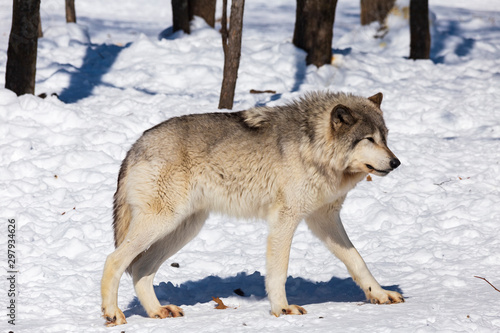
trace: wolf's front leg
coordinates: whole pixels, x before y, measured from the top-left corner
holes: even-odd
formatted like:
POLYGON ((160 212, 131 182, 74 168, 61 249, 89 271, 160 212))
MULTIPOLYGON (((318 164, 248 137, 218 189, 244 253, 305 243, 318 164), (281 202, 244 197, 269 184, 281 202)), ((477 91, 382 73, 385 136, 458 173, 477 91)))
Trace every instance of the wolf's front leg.
POLYGON ((271 218, 269 222, 269 234, 267 243, 266 268, 267 269, 265 283, 268 296, 271 306, 271 313, 277 317, 283 314, 291 314, 300 315, 308 313, 305 309, 297 305, 289 305, 286 296, 285 285, 287 277, 287 273, 290 251, 293 235, 300 220, 278 214, 282 216, 275 218, 271 218))
POLYGON ((339 214, 341 203, 338 203, 325 206, 318 210, 306 219, 307 224, 313 233, 324 242, 331 252, 335 254, 346 266, 353 279, 362 289, 367 297, 372 303, 383 304, 397 303, 404 302, 404 298, 400 293, 383 289, 372 275, 362 258, 349 239, 342 224, 339 214))

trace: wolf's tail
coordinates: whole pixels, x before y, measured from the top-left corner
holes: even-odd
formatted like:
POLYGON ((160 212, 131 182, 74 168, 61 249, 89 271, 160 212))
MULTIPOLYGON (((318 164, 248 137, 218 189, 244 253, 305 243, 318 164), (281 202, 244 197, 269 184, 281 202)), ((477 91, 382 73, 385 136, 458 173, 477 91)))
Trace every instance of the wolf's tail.
POLYGON ((114 232, 115 248, 116 248, 124 241, 129 229, 130 223, 132 216, 130 206, 127 201, 126 195, 126 191, 125 180, 127 172, 128 166, 127 159, 125 159, 122 164, 119 173, 117 189, 114 196, 113 225, 114 232))

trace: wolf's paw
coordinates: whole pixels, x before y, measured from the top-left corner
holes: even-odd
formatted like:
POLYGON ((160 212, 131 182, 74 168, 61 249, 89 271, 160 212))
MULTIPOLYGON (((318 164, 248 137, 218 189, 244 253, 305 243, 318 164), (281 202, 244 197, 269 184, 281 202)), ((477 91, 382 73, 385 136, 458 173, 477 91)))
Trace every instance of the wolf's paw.
POLYGON ((127 323, 125 317, 125 316, 121 310, 117 308, 108 310, 106 308, 102 308, 103 317, 106 319, 105 325, 108 327, 125 324, 127 323))
POLYGON ((307 312, 303 307, 296 305, 288 305, 287 307, 283 308, 278 312, 274 312, 273 310, 272 314, 277 317, 278 317, 281 315, 302 315, 307 314, 307 312))
POLYGON ((367 293, 367 297, 370 302, 374 304, 388 304, 401 303, 405 302, 403 297, 400 293, 383 289, 378 290, 380 291, 370 291, 367 293))
POLYGON ((157 311, 150 315, 151 318, 156 318, 161 319, 173 317, 180 317, 184 316, 183 310, 179 307, 174 305, 168 305, 160 307, 157 311))

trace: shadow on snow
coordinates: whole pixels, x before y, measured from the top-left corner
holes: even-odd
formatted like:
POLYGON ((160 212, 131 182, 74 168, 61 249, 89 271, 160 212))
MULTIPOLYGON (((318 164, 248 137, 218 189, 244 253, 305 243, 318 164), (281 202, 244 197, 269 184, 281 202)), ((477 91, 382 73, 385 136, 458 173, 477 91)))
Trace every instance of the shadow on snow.
MULTIPOLYGON (((245 298, 252 297, 258 300, 266 298, 265 283, 265 278, 259 271, 249 275, 243 272, 231 277, 223 278, 216 276, 210 276, 198 281, 188 281, 176 287, 171 283, 161 282, 158 286, 154 286, 155 292, 161 304, 189 305, 212 302, 212 297, 226 298, 232 296, 245 298)), ((366 301, 364 293, 351 278, 342 279, 334 277, 328 282, 315 282, 298 277, 289 276, 286 283, 287 298, 290 304, 305 305, 332 302, 362 302, 366 301)), ((133 315, 148 316, 136 296, 124 312, 126 318, 133 315)), ((382 287, 385 289, 402 292, 398 285, 382 287)))
POLYGON ((460 28, 459 22, 455 21, 449 21, 445 23, 441 23, 441 27, 437 28, 432 37, 431 44, 431 50, 430 59, 435 63, 444 63, 444 55, 441 55, 446 48, 447 41, 451 36, 459 40, 454 47, 454 52, 457 56, 462 57, 467 56, 473 49, 475 45, 475 40, 471 38, 465 38, 461 36, 463 33, 460 28))
POLYGON ((103 44, 99 45, 91 44, 87 46, 86 53, 84 57, 82 66, 72 73, 71 74, 69 86, 62 91, 59 96, 59 99, 65 103, 75 103, 82 99, 91 96, 93 89, 97 86, 103 85, 106 86, 113 86, 102 81, 102 77, 108 72, 122 50, 130 46, 130 43, 124 46, 120 46, 113 44, 103 44))

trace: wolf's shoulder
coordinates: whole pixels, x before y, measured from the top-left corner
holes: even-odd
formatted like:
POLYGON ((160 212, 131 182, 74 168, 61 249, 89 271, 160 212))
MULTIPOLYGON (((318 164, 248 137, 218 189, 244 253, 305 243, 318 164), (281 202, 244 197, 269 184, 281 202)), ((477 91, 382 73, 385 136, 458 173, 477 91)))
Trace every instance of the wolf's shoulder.
POLYGON ((252 128, 260 128, 269 126, 273 122, 277 116, 277 112, 276 108, 270 107, 256 107, 241 112, 242 118, 246 125, 252 128))
POLYGON ((307 119, 310 119, 322 114, 328 110, 331 110, 334 105, 338 103, 339 99, 346 98, 344 94, 333 93, 329 92, 310 92, 284 105, 271 107, 267 106, 252 108, 241 112, 243 119, 248 126, 256 128, 266 127, 277 123, 284 122, 289 124, 295 122, 302 122, 307 119))

